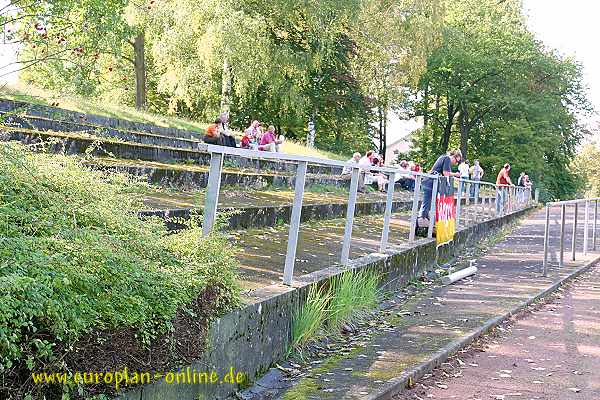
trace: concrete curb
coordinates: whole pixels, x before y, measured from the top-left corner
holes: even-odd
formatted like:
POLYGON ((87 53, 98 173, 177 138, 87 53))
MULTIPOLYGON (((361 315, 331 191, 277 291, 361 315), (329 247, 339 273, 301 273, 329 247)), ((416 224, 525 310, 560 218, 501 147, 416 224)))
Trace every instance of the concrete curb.
POLYGON ((493 318, 487 321, 480 327, 472 331, 468 334, 450 343, 426 360, 397 377, 390 380, 380 388, 377 392, 367 396, 365 400, 387 400, 400 393, 411 383, 415 382, 434 369, 443 363, 451 356, 469 345, 481 336, 486 334, 514 315, 519 313, 529 306, 553 293, 564 284, 576 278, 580 275, 586 272, 593 266, 600 261, 600 256, 581 267, 528 300, 515 307, 499 317, 493 318))

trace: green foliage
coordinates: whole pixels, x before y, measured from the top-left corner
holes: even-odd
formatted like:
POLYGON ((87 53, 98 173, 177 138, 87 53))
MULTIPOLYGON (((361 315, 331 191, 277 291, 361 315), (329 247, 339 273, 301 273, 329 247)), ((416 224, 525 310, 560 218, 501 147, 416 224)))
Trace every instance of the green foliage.
POLYGON ((451 148, 461 148, 464 156, 471 160, 479 158, 486 173, 485 179, 494 180, 501 166, 506 162, 511 163, 514 181, 521 171, 527 171, 536 186, 550 197, 571 197, 576 189, 573 175, 567 169, 582 138, 582 128, 577 121, 578 115, 587 113, 590 108, 585 96, 581 66, 572 60, 560 56, 539 43, 527 29, 520 0, 497 1, 493 0, 445 0, 446 12, 442 45, 432 53, 428 60, 426 73, 421 77, 418 100, 413 105, 417 114, 424 117, 425 127, 413 135, 414 149, 411 156, 427 166, 431 165, 438 156, 451 148))
POLYGON ((600 197, 600 145, 597 141, 596 143, 589 143, 583 146, 573 161, 570 170, 577 177, 578 189, 578 197, 600 197))
POLYGON ((235 280, 235 261, 226 239, 217 234, 202 240, 198 227, 170 236, 161 221, 150 219, 142 221, 136 215, 141 206, 138 194, 140 185, 119 174, 105 174, 88 170, 71 157, 32 153, 21 145, 3 143, 0 149, 0 370, 23 365, 26 359, 29 370, 52 366, 61 359, 54 349, 65 349, 83 335, 93 330, 135 329, 144 343, 169 330, 177 310, 186 307, 206 288, 217 287, 220 293, 213 304, 215 312, 222 312, 238 303, 238 290, 235 280))

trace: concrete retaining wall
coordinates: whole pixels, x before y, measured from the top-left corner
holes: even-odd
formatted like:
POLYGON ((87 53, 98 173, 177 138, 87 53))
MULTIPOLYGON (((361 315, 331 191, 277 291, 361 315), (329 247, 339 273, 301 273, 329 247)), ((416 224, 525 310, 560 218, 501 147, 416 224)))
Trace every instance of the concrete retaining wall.
MULTIPOLYGON (((222 376, 232 367, 237 371, 244 372, 253 380, 261 375, 273 364, 285 358, 291 339, 291 322, 293 313, 303 302, 307 295, 308 289, 312 284, 328 284, 332 278, 343 272, 342 268, 332 267, 297 278, 292 289, 278 284, 253 292, 254 296, 250 304, 241 309, 226 315, 214 321, 209 329, 207 351, 202 359, 191 367, 199 371, 216 371, 222 376)), ((490 234, 524 214, 525 210, 503 217, 490 220, 457 232, 453 242, 437 247, 434 240, 424 239, 393 253, 387 254, 374 254, 352 261, 350 268, 356 269, 373 268, 381 273, 383 284, 390 289, 401 287, 413 278, 432 268, 441 258, 446 259, 461 251, 466 244, 473 243, 490 234)), ((223 399, 236 391, 237 387, 229 384, 203 385, 178 385, 159 382, 130 391, 118 399, 152 400, 223 399)))

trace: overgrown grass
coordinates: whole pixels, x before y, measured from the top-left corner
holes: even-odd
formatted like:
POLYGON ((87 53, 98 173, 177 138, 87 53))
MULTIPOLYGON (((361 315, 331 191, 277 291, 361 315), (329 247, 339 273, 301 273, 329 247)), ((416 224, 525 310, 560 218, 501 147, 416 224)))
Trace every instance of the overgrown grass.
POLYGON ((297 312, 294 316, 292 329, 293 343, 294 347, 301 347, 316 336, 326 320, 327 314, 327 305, 330 299, 331 293, 330 291, 316 285, 312 285, 309 289, 306 301, 302 307, 297 312))
POLYGON ((338 330, 344 323, 351 322, 357 318, 361 317, 365 311, 371 310, 377 306, 379 300, 378 279, 374 272, 363 270, 357 272, 347 271, 333 279, 332 290, 333 295, 330 302, 329 307, 328 325, 331 330, 338 330))
POLYGON ((216 289, 209 306, 217 314, 233 307, 239 302, 239 291, 235 277, 236 262, 229 244, 218 234, 202 240, 198 227, 170 236, 163 223, 156 219, 140 220, 136 213, 143 207, 138 195, 142 183, 132 182, 127 176, 90 171, 72 157, 33 153, 21 145, 0 142, 0 373, 0 397, 16 387, 5 381, 8 371, 48 370, 64 368, 62 351, 82 337, 92 332, 131 329, 142 342, 148 345, 157 337, 172 330, 172 320, 179 311, 193 312, 187 307, 205 290, 216 289))
POLYGON ((295 349, 300 349, 309 342, 328 332, 333 333, 339 331, 342 325, 349 322, 354 322, 363 317, 365 313, 373 309, 378 305, 381 295, 378 285, 379 279, 375 272, 370 270, 353 271, 349 270, 334 278, 329 286, 322 286, 318 289, 316 285, 311 286, 305 303, 294 315, 292 326, 292 344, 295 349))
POLYGON ((173 116, 159 115, 141 111, 134 108, 119 104, 110 104, 106 102, 97 102, 91 99, 51 92, 29 85, 20 84, 4 87, 0 93, 0 97, 15 100, 48 106, 54 103, 58 103, 58 107, 69 110, 83 113, 92 114, 150 124, 187 130, 204 132, 208 125, 207 123, 199 122, 173 116))

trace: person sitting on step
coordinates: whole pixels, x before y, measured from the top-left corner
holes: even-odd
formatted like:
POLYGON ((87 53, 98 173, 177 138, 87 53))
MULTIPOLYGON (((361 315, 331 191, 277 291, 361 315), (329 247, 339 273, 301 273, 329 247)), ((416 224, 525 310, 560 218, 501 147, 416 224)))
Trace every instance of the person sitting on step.
POLYGON ((276 138, 275 131, 275 127, 271 125, 267 130, 262 136, 260 140, 260 145, 258 146, 258 150, 265 151, 276 152, 280 152, 280 146, 283 142, 282 137, 276 138))
POLYGON ((221 120, 217 119, 214 123, 210 124, 207 128, 203 141, 208 144, 215 145, 222 145, 222 138, 220 133, 221 125, 221 120))

